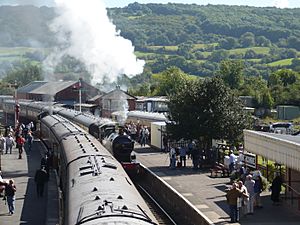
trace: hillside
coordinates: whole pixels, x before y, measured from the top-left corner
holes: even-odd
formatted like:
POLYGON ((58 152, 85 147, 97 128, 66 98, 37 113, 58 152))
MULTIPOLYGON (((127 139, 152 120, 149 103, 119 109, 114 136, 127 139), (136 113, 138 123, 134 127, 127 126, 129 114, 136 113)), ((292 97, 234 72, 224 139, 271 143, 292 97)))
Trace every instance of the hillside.
POLYGON ((50 20, 54 18, 55 14, 53 9, 47 7, 43 7, 39 8, 32 6, 0 6, 0 47, 47 47, 52 46, 54 42, 53 36, 48 28, 48 24, 50 20))
MULTIPOLYGON (((177 66, 189 74, 200 76, 211 76, 218 68, 219 62, 225 59, 235 59, 244 61, 246 75, 261 75, 266 78, 271 72, 280 68, 291 68, 295 69, 298 64, 297 58, 300 50, 300 9, 255 8, 257 7, 214 5, 201 6, 194 4, 144 4, 134 3, 122 8, 114 8, 108 9, 108 14, 121 32, 121 35, 131 40, 135 46, 137 56, 146 60, 148 68, 154 73, 158 73, 173 65, 177 66)), ((3 72, 3 67, 9 68, 8 64, 21 58, 39 61, 44 58, 42 49, 56 45, 54 35, 49 31, 48 24, 56 16, 53 8, 43 7, 39 8, 31 6, 1 6, 0 11, 0 48, 0 66, 3 72)))
POLYGON ((156 73, 161 71, 173 65, 180 67, 184 72, 199 76, 211 76, 218 68, 219 62, 226 59, 235 59, 244 61, 246 75, 261 75, 266 78, 272 71, 283 67, 294 68, 294 59, 298 57, 300 48, 300 9, 261 8, 242 6, 209 5, 205 6, 182 4, 144 4, 134 3, 122 8, 109 9, 109 14, 120 30, 122 35, 132 40, 136 48, 138 56, 146 60, 149 67, 156 73))

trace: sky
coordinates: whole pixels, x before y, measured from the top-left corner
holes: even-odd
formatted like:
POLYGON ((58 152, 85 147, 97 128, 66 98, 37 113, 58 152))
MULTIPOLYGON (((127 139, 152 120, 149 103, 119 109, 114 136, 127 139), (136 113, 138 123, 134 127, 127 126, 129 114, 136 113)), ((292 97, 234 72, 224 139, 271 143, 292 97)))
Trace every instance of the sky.
MULTIPOLYGON (((246 5, 259 7, 274 6, 281 8, 300 8, 300 0, 102 0, 107 7, 123 7, 131 3, 135 2, 144 3, 144 4, 149 3, 166 3, 170 2, 179 3, 190 4, 194 3, 200 5, 205 5, 210 4, 217 5, 215 4, 238 5, 246 5)), ((8 5, 29 4, 33 4, 37 6, 47 5, 48 6, 54 6, 54 0, 0 0, 0 5, 8 5)), ((82 0, 87 2, 90 0, 82 0)))

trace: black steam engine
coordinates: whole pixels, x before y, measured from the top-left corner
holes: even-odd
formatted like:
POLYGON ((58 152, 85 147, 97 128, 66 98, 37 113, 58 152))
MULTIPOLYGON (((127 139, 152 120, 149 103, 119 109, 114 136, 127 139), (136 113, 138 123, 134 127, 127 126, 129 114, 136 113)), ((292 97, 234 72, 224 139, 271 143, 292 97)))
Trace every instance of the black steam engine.
MULTIPOLYGON (((37 122, 37 118, 46 114, 56 114, 60 115, 76 124, 88 132, 100 141, 123 166, 127 172, 133 175, 137 174, 139 171, 139 164, 135 160, 135 156, 133 153, 134 143, 132 139, 126 134, 122 132, 122 128, 119 127, 117 123, 109 119, 105 118, 98 118, 92 115, 65 108, 55 104, 51 102, 36 102, 25 100, 19 100, 20 110, 19 117, 20 115, 20 122, 26 123, 32 121, 37 122)), ((8 115, 14 115, 14 108, 15 102, 12 100, 8 100, 3 103, 3 111, 8 115)))

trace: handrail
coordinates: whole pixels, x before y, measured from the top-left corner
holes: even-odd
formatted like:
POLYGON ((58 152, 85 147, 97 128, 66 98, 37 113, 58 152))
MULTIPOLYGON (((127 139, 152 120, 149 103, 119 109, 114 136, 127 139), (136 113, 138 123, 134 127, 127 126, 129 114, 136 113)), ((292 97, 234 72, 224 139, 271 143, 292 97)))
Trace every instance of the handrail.
POLYGON ((285 186, 285 200, 289 199, 288 198, 288 194, 289 194, 292 207, 294 205, 294 201, 296 201, 296 205, 297 203, 298 205, 297 209, 300 210, 300 192, 299 192, 289 185, 285 183, 283 183, 283 186, 285 186))
POLYGON ((283 183, 284 186, 290 190, 292 190, 292 192, 294 192, 298 195, 300 196, 300 192, 299 192, 289 185, 285 183, 283 183))

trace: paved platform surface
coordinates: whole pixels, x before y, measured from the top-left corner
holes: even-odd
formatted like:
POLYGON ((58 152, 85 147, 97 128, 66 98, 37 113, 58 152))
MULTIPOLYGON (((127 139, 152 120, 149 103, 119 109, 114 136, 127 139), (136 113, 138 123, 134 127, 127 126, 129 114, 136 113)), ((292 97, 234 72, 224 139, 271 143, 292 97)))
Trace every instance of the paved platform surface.
MULTIPOLYGON (((1 155, 1 166, 3 179, 8 179, 13 178, 15 182, 17 188, 16 195, 15 208, 15 212, 13 215, 9 215, 7 206, 1 198, 0 205, 0 225, 13 225, 20 224, 37 225, 41 225, 46 224, 47 200, 47 195, 45 194, 43 198, 37 198, 35 182, 34 181, 34 177, 36 170, 40 168, 40 164, 42 149, 43 149, 41 143, 38 141, 34 141, 31 152, 23 152, 23 159, 18 159, 18 150, 15 148, 13 148, 12 154, 5 154, 1 155)), ((47 193, 47 184, 44 191, 47 193)))
MULTIPOLYGON (((228 205, 227 205, 225 197, 225 189, 230 186, 229 182, 229 178, 211 178, 209 170, 192 170, 192 163, 190 159, 187 160, 187 167, 183 168, 169 169, 169 158, 168 153, 164 153, 160 151, 154 150, 148 146, 141 148, 140 145, 136 144, 136 150, 137 160, 147 167, 152 171, 159 176, 174 188, 196 207, 201 211, 215 224, 226 224, 230 221, 228 205)), ((300 224, 300 212, 284 204, 277 206, 272 205, 269 192, 264 192, 262 196, 263 209, 255 209, 254 214, 241 218, 240 222, 235 224, 260 225, 293 225, 300 224)))

